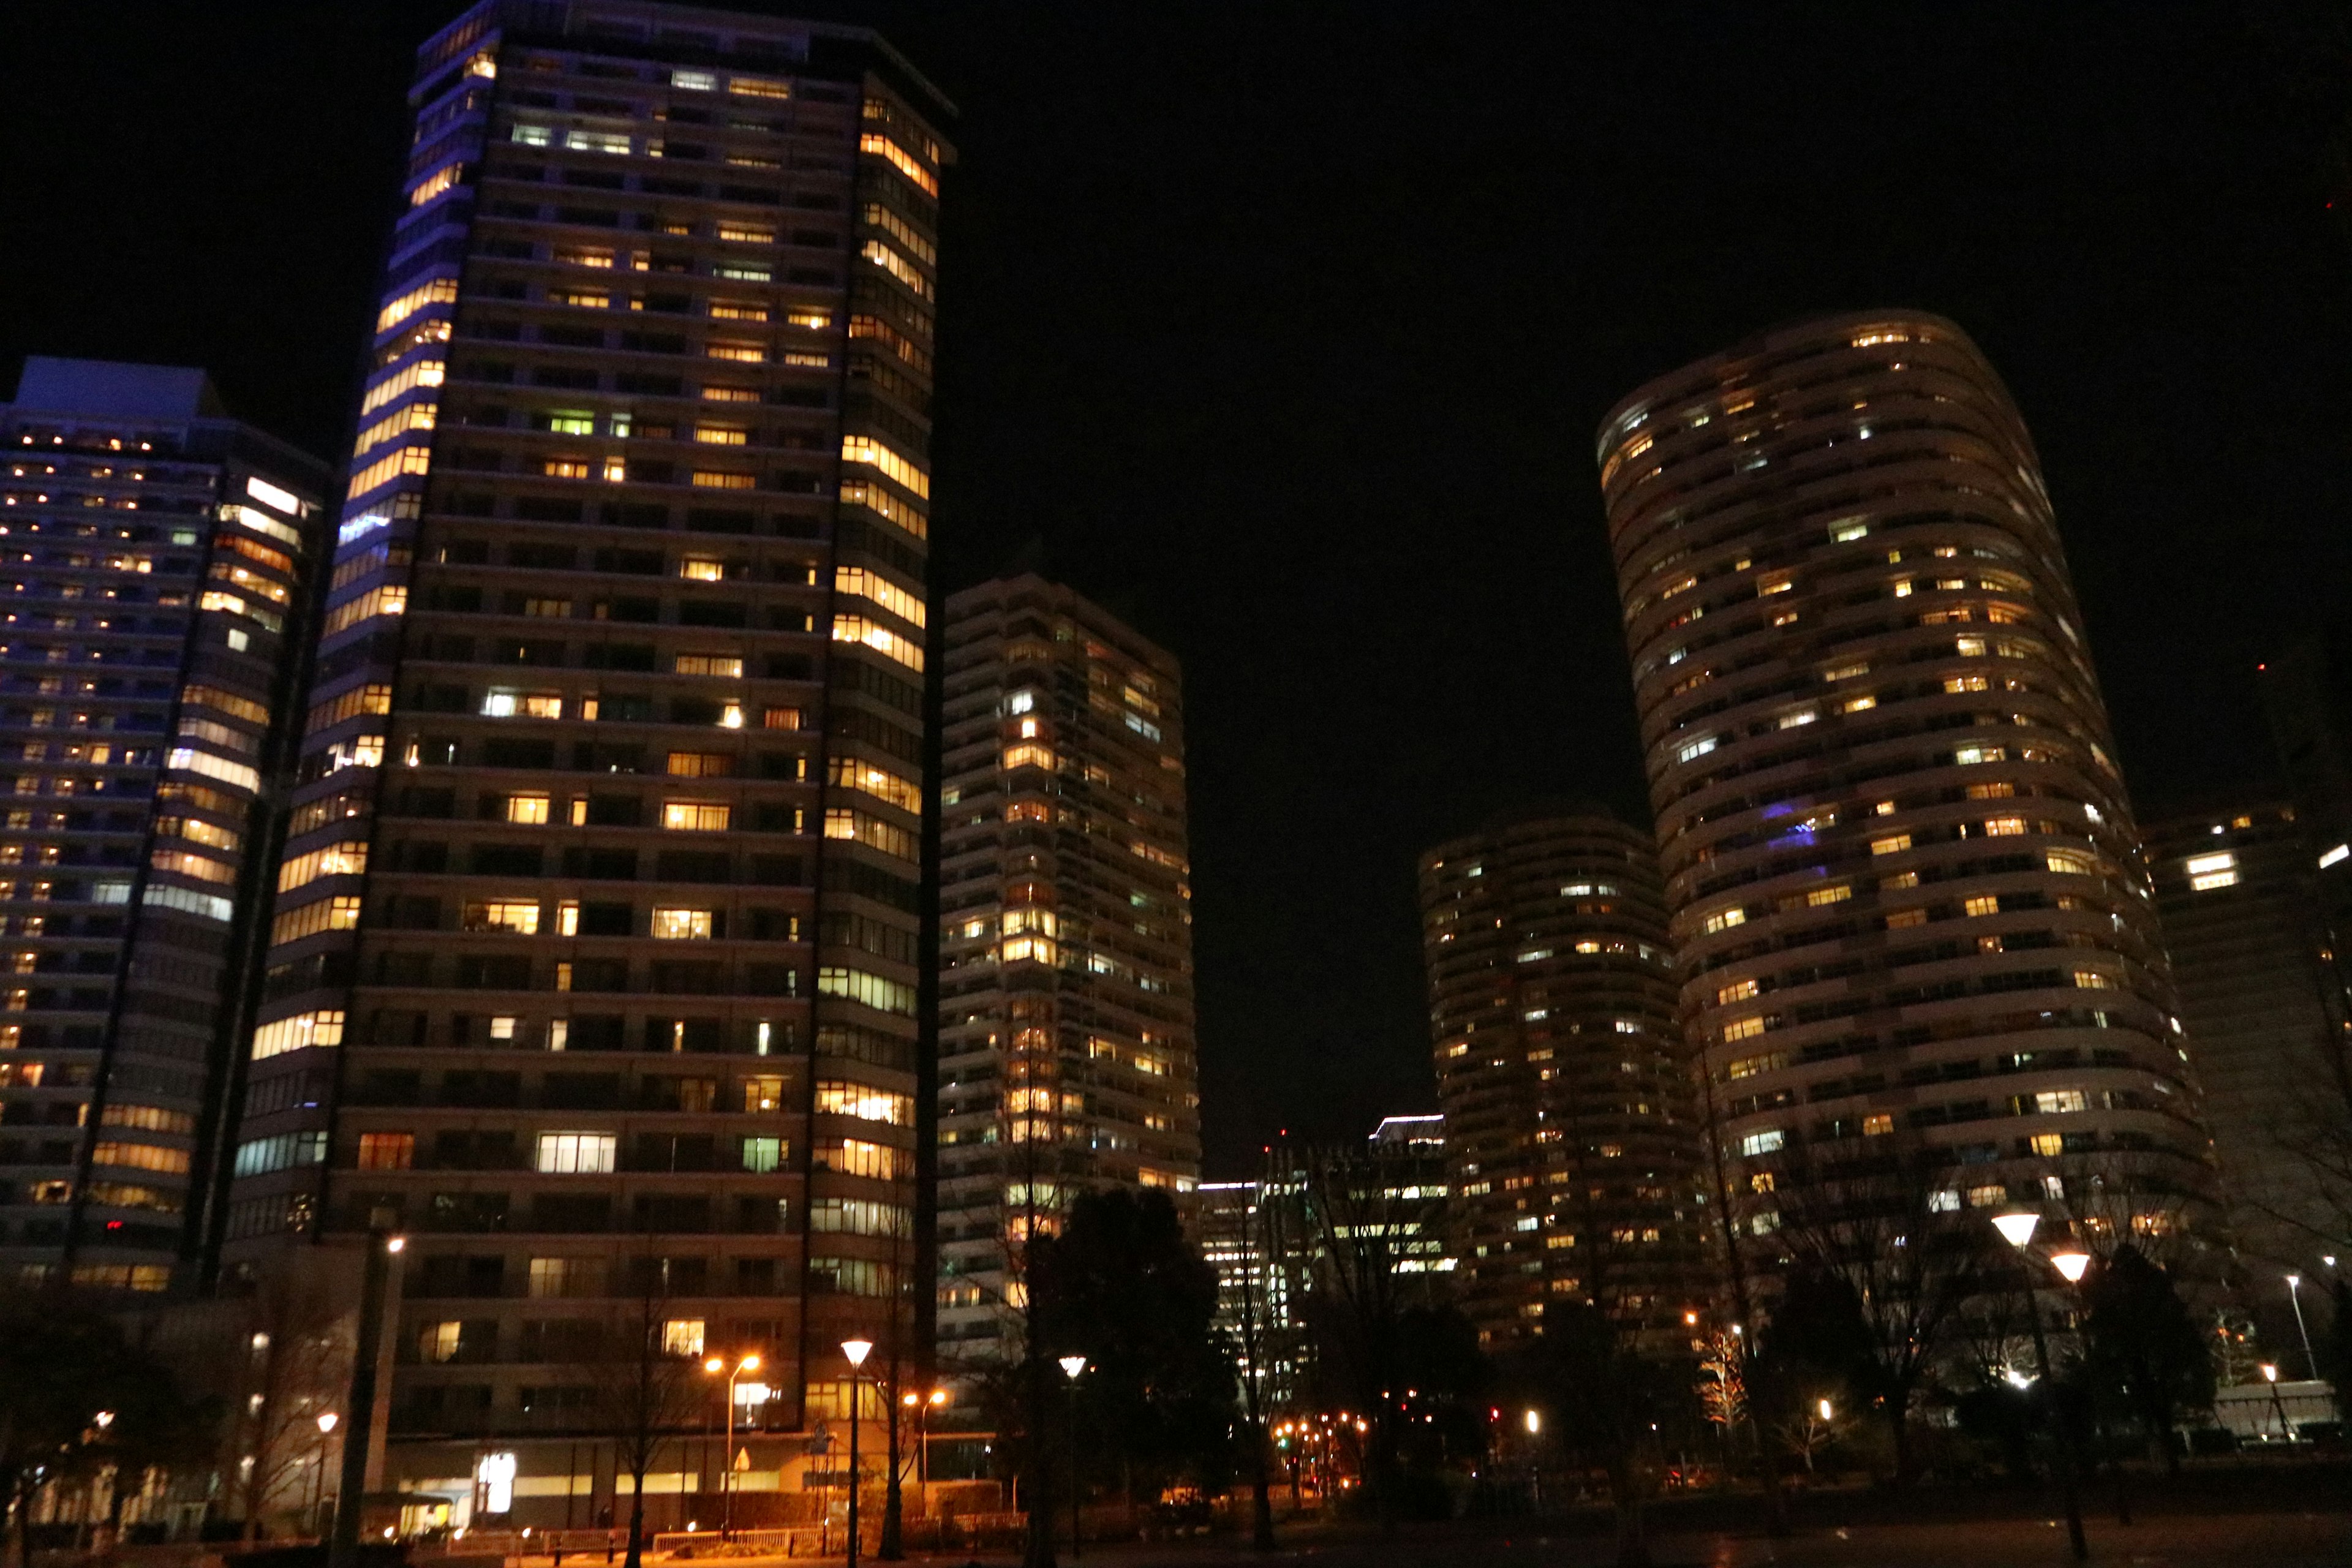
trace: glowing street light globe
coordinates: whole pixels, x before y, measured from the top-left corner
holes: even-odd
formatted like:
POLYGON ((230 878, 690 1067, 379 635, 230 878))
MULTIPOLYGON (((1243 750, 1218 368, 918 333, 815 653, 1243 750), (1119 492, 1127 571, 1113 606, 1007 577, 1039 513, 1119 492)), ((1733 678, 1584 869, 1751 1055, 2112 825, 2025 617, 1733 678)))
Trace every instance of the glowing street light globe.
POLYGON ((1991 1223, 2011 1246, 2021 1249, 2029 1245, 2038 1226, 2040 1216, 2035 1212, 2015 1211, 1994 1215, 1991 1223))
POLYGON ((2070 1283, 2079 1283, 2084 1277, 2092 1259, 2088 1254, 2071 1250, 2052 1255, 2050 1260, 2053 1268, 2070 1283))
POLYGON ((841 1342, 841 1350, 853 1369, 860 1368, 874 1348, 872 1342, 862 1339, 854 1338, 841 1342))

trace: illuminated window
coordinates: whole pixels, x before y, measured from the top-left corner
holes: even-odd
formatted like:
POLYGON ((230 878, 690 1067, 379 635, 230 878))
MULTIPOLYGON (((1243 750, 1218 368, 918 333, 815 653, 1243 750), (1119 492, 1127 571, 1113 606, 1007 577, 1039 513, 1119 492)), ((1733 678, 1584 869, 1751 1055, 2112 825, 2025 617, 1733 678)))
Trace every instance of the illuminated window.
POLYGON ((587 479, 593 476, 593 465, 586 460, 554 458, 542 462, 542 473, 547 477, 562 479, 587 479))
POLYGON ((616 1167, 617 1135, 610 1132, 540 1132, 536 1145, 536 1169, 542 1173, 611 1173, 616 1167))
POLYGON ((1871 848, 1873 855, 1885 855, 1897 853, 1907 850, 1912 847, 1912 839, 1908 834, 1901 834, 1871 841, 1871 848))
POLYGON ((698 470, 691 472, 691 483, 698 488, 727 489, 750 489, 755 488, 756 479, 752 474, 719 470, 698 470))
POLYGON ((1726 1043, 1757 1037, 1765 1032, 1765 1020, 1759 1015, 1727 1022, 1723 1028, 1722 1037, 1726 1043))
POLYGON ((678 674, 740 679, 743 672, 741 657, 703 654, 680 654, 674 657, 674 672, 678 674))
POLYGON ((1998 913, 2000 910, 2000 900, 1997 895, 1980 895, 1968 898, 1964 901, 1964 912, 1969 916, 1985 916, 1998 913))
POLYGON ((2037 1092, 2033 1097, 2033 1107, 2036 1113, 2053 1114, 2082 1112, 2088 1109, 2086 1093, 2079 1089, 2058 1089, 2037 1092))
POLYGON ((2090 970, 2075 970, 2073 975, 2074 984, 2079 988, 2095 989, 2116 989, 2116 983, 2113 978, 2100 972, 2090 970))
POLYGON ((494 689, 486 693, 480 710, 483 716, 541 719, 562 719, 563 700, 558 695, 524 693, 508 689, 494 689))
POLYGON ((663 826, 666 829, 682 831, 726 831, 730 827, 731 810, 727 804, 695 801, 665 801, 663 807, 663 826))
POLYGON ((714 931, 714 919, 712 910, 688 908, 657 907, 653 911, 651 934, 658 940, 701 940, 712 938, 714 931))
POLYGON ((1986 819, 1983 825, 1984 833, 1989 837, 2023 835, 2026 831, 2026 826, 2021 818, 2012 817, 1986 819))
POLYGON ((776 233, 772 228, 754 226, 734 221, 721 219, 717 227, 717 237, 723 241, 752 244, 772 245, 776 242, 776 233))
MULTIPOLYGON (((2234 885, 2239 879, 2235 854, 2227 850, 2206 855, 2189 858, 2185 864, 2192 890, 2210 890, 2234 885)), ((2323 859, 2322 866, 2330 863, 2323 859)))
POLYGON ((278 914, 273 922, 270 938, 272 945, 299 940, 322 931, 355 929, 359 923, 361 900, 355 896, 318 900, 278 914))
POLYGON ((1864 1116, 1863 1131, 1865 1136, 1878 1136, 1889 1134, 1895 1130, 1891 1113, 1870 1113, 1864 1116))
POLYGON ((1822 907, 1847 900, 1851 896, 1851 888, 1843 883, 1832 886, 1811 890, 1806 894, 1805 902, 1810 907, 1822 907))
POLYGON ((766 349, 759 344, 731 342, 712 341, 706 345, 706 357, 736 363, 761 363, 767 360, 766 349))
POLYGON ((911 1125, 913 1114, 911 1096, 852 1082, 821 1080, 816 1084, 814 1110, 820 1114, 840 1115, 896 1125, 911 1125))
POLYGON ((1759 984, 1755 979, 1742 979, 1719 988, 1717 995, 1718 1005, 1724 1005, 1755 996, 1759 994, 1759 984))
POLYGON ((750 403, 759 401, 760 395, 756 389, 749 387, 711 384, 703 385, 700 394, 703 400, 724 403, 750 403))
POLYGON ((865 598, 917 626, 927 625, 927 608, 921 597, 872 571, 864 568, 840 567, 835 572, 835 592, 865 598))
POLYGON ((832 626, 832 639, 836 642, 855 643, 873 649, 919 673, 924 667, 924 651, 920 644, 879 623, 862 616, 835 615, 832 626))
POLYGON ((466 906, 464 926, 468 931, 500 931, 527 935, 537 933, 540 925, 541 907, 536 901, 488 901, 466 906))
POLYGON ((743 427, 698 423, 694 429, 694 441, 704 444, 732 446, 742 446, 748 444, 748 433, 743 427))
POLYGON ((255 1031, 250 1052, 251 1059, 257 1061, 310 1047, 340 1047, 346 1017, 342 1009, 311 1011, 261 1025, 255 1031))
POLYGON ((1705 921, 1705 929, 1711 933, 1744 923, 1747 918, 1744 909, 1733 908, 1707 916, 1705 921))
POLYGON ((415 1135, 405 1132, 365 1132, 360 1136, 357 1152, 357 1167, 362 1170, 407 1170, 414 1164, 415 1135))
POLYGON ((1781 1130, 1769 1129, 1744 1136, 1740 1143, 1740 1153, 1745 1156, 1753 1157, 1780 1151, 1784 1146, 1785 1135, 1781 1130))
POLYGON ((2036 1134, 2030 1139, 2030 1146, 2034 1154, 2045 1157, 2053 1157, 2064 1152, 2064 1134, 2052 1132, 2036 1134))
POLYGON ((706 1342, 706 1324, 704 1320, 668 1320, 663 1325, 662 1349, 665 1354, 689 1358, 702 1356, 706 1342))
POLYGON ((520 794, 508 796, 506 804, 506 820, 515 824, 543 825, 550 820, 550 798, 547 795, 520 794))
POLYGON ((786 1147, 785 1141, 777 1137, 751 1136, 741 1140, 741 1167, 748 1172, 765 1173, 776 1172, 782 1167, 785 1155, 786 1147))
POLYGON ((725 777, 733 774, 735 759, 730 754, 673 752, 667 755, 666 771, 671 777, 725 777))

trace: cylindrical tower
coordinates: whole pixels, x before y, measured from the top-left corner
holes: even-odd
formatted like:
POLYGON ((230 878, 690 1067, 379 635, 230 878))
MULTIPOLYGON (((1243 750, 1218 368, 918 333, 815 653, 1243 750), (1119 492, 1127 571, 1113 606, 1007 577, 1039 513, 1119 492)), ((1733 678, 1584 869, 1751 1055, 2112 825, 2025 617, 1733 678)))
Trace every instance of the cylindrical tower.
POLYGON ((1929 315, 1845 314, 1775 330, 1644 385, 1606 416, 1599 453, 1689 1039, 1703 1057, 1748 1235, 1777 1224, 1790 1170, 1832 1166, 1889 1137, 1941 1173, 1929 1209, 2063 1204, 2095 1235, 2168 1235, 2201 1205, 2211 1166, 2127 801, 2037 457, 1999 376, 1957 325, 1929 315))
POLYGON ((1672 1329, 1703 1288, 1698 1136, 1690 1075, 1675 1018, 1664 908, 1648 836, 1593 809, 1515 815, 1423 856, 1420 886, 1437 1076, 1444 1115, 1454 1249, 1465 1276, 1459 1297, 1485 1342, 1498 1350, 1539 1334, 1548 1304, 1587 1300, 1643 1328, 1672 1329))

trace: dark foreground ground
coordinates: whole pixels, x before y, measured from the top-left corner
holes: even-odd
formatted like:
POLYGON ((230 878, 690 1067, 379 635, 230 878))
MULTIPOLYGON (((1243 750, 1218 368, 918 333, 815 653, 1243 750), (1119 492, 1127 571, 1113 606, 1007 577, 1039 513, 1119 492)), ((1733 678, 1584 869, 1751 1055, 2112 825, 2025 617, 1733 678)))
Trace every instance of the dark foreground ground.
MULTIPOLYGON (((1760 1504, 1752 1499, 1706 1498, 1668 1500, 1650 1510, 1647 1540, 1658 1568, 2066 1568, 2073 1562, 2056 1499, 2034 1488, 1925 1489, 1906 1496, 1860 1491, 1815 1493, 1792 1499, 1792 1534, 1775 1540, 1760 1531, 1760 1504)), ((2152 1472, 2130 1478, 2133 1524, 2117 1523, 2113 1488, 2103 1480, 2084 1498, 2092 1563, 2122 1568, 2352 1568, 2352 1465, 2299 1464, 2190 1470, 2176 1479, 2152 1472)), ((1538 1519, 1466 1521, 1381 1531, 1367 1526, 1291 1525, 1274 1555, 1258 1554, 1229 1538, 1173 1545, 1088 1545, 1079 1562, 1105 1568, 1238 1568, 1244 1564, 1312 1564, 1314 1568, 1604 1568, 1616 1561, 1609 1515, 1590 1510, 1538 1519)), ((975 1562, 995 1568, 1018 1557, 956 1554, 933 1563, 975 1562)))

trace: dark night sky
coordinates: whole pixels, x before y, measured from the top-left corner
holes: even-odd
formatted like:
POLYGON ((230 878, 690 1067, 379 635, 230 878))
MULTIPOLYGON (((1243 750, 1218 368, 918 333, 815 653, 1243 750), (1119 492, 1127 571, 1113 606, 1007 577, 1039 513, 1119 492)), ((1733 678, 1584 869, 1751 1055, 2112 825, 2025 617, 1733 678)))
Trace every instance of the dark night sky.
MULTIPOLYGON (((2266 742, 2251 710, 2251 665, 2346 590, 2352 258, 2328 211, 2331 135, 2345 123, 2346 36, 2318 5, 1655 7, 1491 4, 1034 5, 812 6, 879 25, 962 106, 945 219, 936 558, 946 587, 981 578, 1042 537, 1047 567, 1171 646, 1187 667, 1204 1110, 1212 1172, 1233 1172, 1275 1128, 1336 1136, 1432 1102, 1412 875, 1417 851, 1526 796, 1574 793, 1643 806, 1590 444, 1598 415, 1633 384, 1780 319, 1850 306, 1915 305, 1957 318, 2004 373, 2040 444, 2142 815, 2205 791, 2268 787, 2266 742)), ((110 5, 89 0, 10 29, 0 372, 26 352, 205 364, 242 415, 324 453, 342 442, 401 155, 408 50, 457 5, 110 5)))

